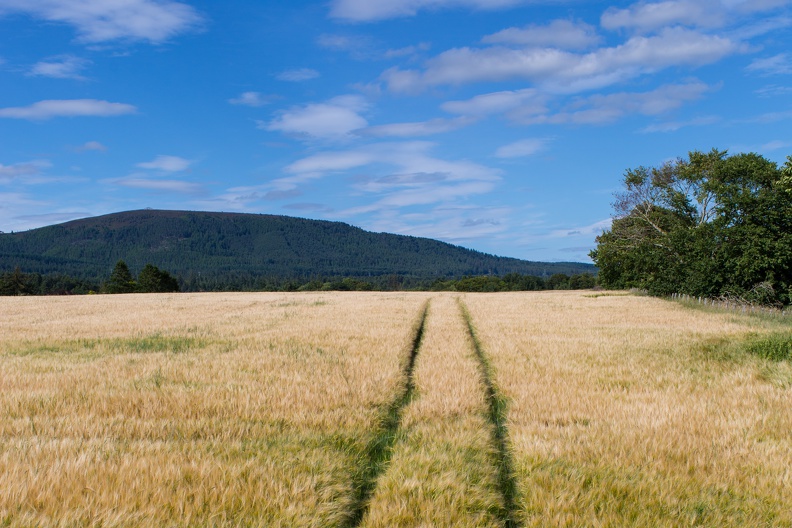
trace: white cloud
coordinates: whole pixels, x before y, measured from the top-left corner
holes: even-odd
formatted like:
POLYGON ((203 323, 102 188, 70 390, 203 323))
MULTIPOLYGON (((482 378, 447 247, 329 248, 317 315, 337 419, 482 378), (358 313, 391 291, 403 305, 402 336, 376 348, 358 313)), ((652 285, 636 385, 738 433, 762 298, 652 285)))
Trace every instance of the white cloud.
POLYGON ((271 103, 270 98, 262 95, 261 93, 253 91, 249 91, 241 94, 238 97, 227 100, 230 104, 254 107, 260 107, 271 103))
POLYGON ((546 26, 530 25, 520 29, 512 27, 491 35, 485 36, 481 41, 491 44, 507 44, 532 47, 550 47, 573 50, 589 48, 599 43, 601 39, 596 33, 596 28, 581 22, 576 23, 568 20, 555 20, 546 26))
POLYGON ((353 131, 365 128, 369 123, 359 114, 369 107, 364 99, 358 96, 340 96, 323 103, 310 104, 284 111, 269 123, 260 123, 259 127, 273 131, 278 131, 288 134, 309 139, 337 140, 350 138, 353 131))
POLYGON ((356 134, 363 136, 378 137, 416 137, 432 135, 456 130, 474 123, 473 119, 466 117, 451 119, 444 119, 440 118, 421 122, 416 122, 398 123, 374 126, 356 131, 356 134))
POLYGON ((159 155, 153 161, 138 163, 136 166, 140 168, 168 172, 178 172, 186 170, 194 162, 177 156, 163 155, 159 155))
POLYGON ((178 34, 194 29, 202 23, 202 18, 195 9, 187 4, 170 0, 0 0, 0 16, 12 13, 22 13, 51 22, 65 23, 75 27, 82 42, 95 43, 117 40, 141 40, 153 43, 161 43, 178 34))
POLYGON ((660 132, 662 133, 673 132, 683 128, 695 126, 705 126, 717 123, 722 120, 716 116, 706 116, 683 121, 677 121, 658 123, 648 126, 642 129, 641 132, 648 133, 660 132))
POLYGON ((668 28, 651 37, 634 36, 622 45, 604 48, 583 54, 548 48, 512 49, 503 47, 451 49, 428 61, 424 71, 389 69, 380 76, 394 92, 414 92, 429 86, 446 85, 459 85, 468 83, 522 79, 531 80, 550 90, 565 93, 603 87, 645 74, 652 73, 674 66, 699 66, 715 62, 726 56, 745 50, 743 45, 723 37, 708 35, 682 28, 668 28))
POLYGON ((792 93, 792 86, 769 85, 755 91, 755 93, 761 97, 785 96, 792 93))
MULTIPOLYGON (((650 32, 660 28, 678 25, 693 27, 721 27, 736 21, 742 21, 746 15, 769 11, 790 4, 790 0, 666 0, 657 2, 639 1, 624 9, 613 7, 606 10, 601 17, 601 24, 603 28, 612 30, 627 29, 642 32, 650 32)), ((777 22, 770 22, 771 26, 777 26, 777 22)), ((743 38, 749 38, 752 34, 745 34, 743 38)), ((768 30, 764 29, 755 35, 768 30)))
POLYGON ((89 99, 78 99, 74 100, 46 100, 38 102, 26 107, 18 107, 0 108, 0 118, 7 118, 37 120, 44 120, 56 117, 75 117, 82 116, 109 117, 136 113, 136 107, 128 104, 116 103, 101 100, 89 99))
POLYGON ((320 73, 315 70, 307 68, 300 69, 295 69, 282 72, 276 76, 276 79, 283 81, 294 82, 302 82, 320 77, 320 73))
POLYGON ((601 24, 603 28, 612 30, 624 28, 642 30, 652 30, 677 24, 717 26, 723 24, 723 10, 719 8, 719 2, 704 0, 670 0, 658 2, 639 2, 625 9, 620 9, 612 7, 606 10, 601 17, 601 24))
POLYGON ((686 102, 699 99, 711 88, 702 82, 691 82, 686 84, 664 85, 650 92, 632 93, 617 93, 605 95, 595 95, 575 100, 560 112, 541 115, 530 114, 526 115, 516 111, 508 114, 511 119, 523 124, 562 124, 593 125, 613 122, 626 115, 637 114, 652 116, 663 114, 681 107, 686 102))
POLYGON ((96 151, 107 151, 107 147, 99 142, 97 141, 90 141, 76 148, 77 152, 96 151))
POLYGON ((495 156, 501 158, 511 158, 531 156, 540 152, 547 148, 548 140, 544 138, 530 138, 508 144, 501 147, 496 151, 495 156))
POLYGON ((19 163, 11 165, 6 165, 0 164, 0 183, 8 183, 17 178, 25 176, 35 176, 39 174, 47 168, 51 167, 51 162, 44 160, 36 160, 29 162, 19 163))
POLYGON ((85 80, 85 78, 79 73, 90 64, 90 61, 69 55, 62 55, 45 60, 33 65, 28 73, 29 76, 38 76, 67 79, 85 80))
POLYGON ((394 49, 387 50, 384 54, 384 58, 396 58, 408 56, 427 51, 431 48, 431 44, 427 42, 423 42, 416 45, 410 46, 394 49))
POLYGON ((613 219, 609 218, 586 226, 557 229, 553 230, 545 236, 548 238, 562 238, 582 236, 596 236, 600 234, 604 231, 610 229, 613 219))
POLYGON ((524 89, 515 91, 503 91, 479 95, 464 101, 449 101, 442 105, 442 109, 450 113, 473 116, 484 116, 502 113, 517 108, 532 108, 535 113, 545 113, 547 96, 534 89, 524 89))
POLYGON ((112 180, 106 182, 118 185, 131 188, 170 192, 189 194, 199 194, 204 192, 204 187, 200 184, 179 180, 170 180, 152 179, 134 176, 112 180))
POLYGON ((528 3, 528 0, 334 0, 331 4, 331 17, 343 19, 354 22, 368 22, 392 18, 414 16, 422 9, 435 9, 457 7, 467 7, 482 10, 502 9, 528 3))
POLYGON ((792 74, 792 56, 786 53, 782 53, 771 57, 753 60, 751 64, 746 69, 749 71, 755 71, 765 75, 785 75, 792 74))

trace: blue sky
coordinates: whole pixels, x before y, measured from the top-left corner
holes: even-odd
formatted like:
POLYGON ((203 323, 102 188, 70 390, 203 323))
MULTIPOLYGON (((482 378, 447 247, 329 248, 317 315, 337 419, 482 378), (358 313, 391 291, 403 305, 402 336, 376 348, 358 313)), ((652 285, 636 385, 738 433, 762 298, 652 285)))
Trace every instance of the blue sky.
POLYGON ((150 208, 266 213, 342 221, 370 230, 430 237, 495 254, 544 261, 586 261, 596 235, 609 225, 612 197, 626 168, 663 163, 695 149, 756 152, 781 163, 792 148, 792 0, 678 0, 626 2, 544 0, 348 0, 275 2, 268 0, 0 0, 0 231, 11 232, 117 211, 150 208))

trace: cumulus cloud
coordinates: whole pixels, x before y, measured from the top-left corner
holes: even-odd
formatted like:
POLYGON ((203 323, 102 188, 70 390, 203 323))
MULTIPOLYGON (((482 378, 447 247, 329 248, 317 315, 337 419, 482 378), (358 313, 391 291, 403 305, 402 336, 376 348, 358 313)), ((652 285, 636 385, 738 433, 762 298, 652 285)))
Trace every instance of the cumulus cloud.
POLYGON ((429 60, 424 71, 391 69, 382 74, 381 78, 394 92, 413 92, 431 86, 524 79, 535 82, 550 90, 558 92, 572 92, 603 87, 645 74, 652 73, 674 66, 699 66, 715 62, 726 56, 745 50, 744 45, 726 38, 677 27, 667 28, 652 36, 635 36, 619 46, 601 48, 588 53, 578 54, 563 50, 550 48, 533 48, 515 49, 498 46, 480 49, 467 47, 451 49, 429 60))
POLYGON ((66 79, 84 80, 85 78, 79 73, 90 64, 90 61, 77 57, 69 55, 62 55, 39 62, 32 66, 27 75, 66 79))
POLYGON ((527 0, 334 0, 331 4, 331 16, 353 22, 369 22, 393 18, 414 16, 420 11, 426 9, 435 9, 457 7, 465 7, 483 10, 503 9, 527 3, 527 0))
POLYGON ((283 81, 294 82, 302 82, 320 77, 320 73, 315 70, 307 68, 302 68, 300 69, 288 70, 276 75, 276 79, 283 81))
POLYGON ((323 103, 317 103, 296 107, 283 111, 274 119, 267 123, 260 123, 259 127, 272 131, 277 131, 307 139, 337 140, 350 138, 353 131, 367 127, 368 121, 359 114, 369 106, 361 96, 340 96, 323 103))
POLYGON ((550 47, 573 50, 589 48, 598 44, 601 40, 593 26, 580 22, 574 22, 567 20, 556 20, 545 26, 531 25, 521 28, 508 28, 494 34, 486 36, 481 41, 490 44, 506 44, 533 47, 550 47))
POLYGON ((528 138, 505 145, 496 150, 495 156, 501 158, 508 158, 527 157, 539 153, 547 148, 548 140, 544 138, 528 138))
POLYGON ((92 99, 77 99, 73 100, 44 100, 25 107, 16 107, 0 108, 0 118, 6 118, 36 120, 45 120, 56 117, 80 117, 84 116, 103 117, 110 117, 137 113, 137 108, 131 105, 92 99))
POLYGON ((161 43, 181 33, 192 30, 201 25, 203 20, 196 10, 187 4, 170 0, 78 0, 0 0, 0 15, 19 13, 25 14, 51 22, 65 23, 74 27, 77 31, 79 40, 88 43, 97 43, 118 40, 148 41, 152 43, 161 43))
POLYGON ((193 161, 176 156, 164 155, 159 155, 153 161, 138 163, 136 166, 143 169, 156 170, 166 172, 180 172, 189 168, 193 161))
POLYGON ((373 137, 417 137, 438 134, 459 129, 471 124, 476 120, 466 117, 459 117, 461 118, 447 119, 440 118, 419 122, 396 123, 369 127, 355 132, 359 135, 373 137))
POLYGON ((244 92, 237 97, 227 100, 230 104, 254 107, 260 107, 271 103, 270 98, 262 95, 261 93, 254 91, 247 91, 249 92, 244 92))

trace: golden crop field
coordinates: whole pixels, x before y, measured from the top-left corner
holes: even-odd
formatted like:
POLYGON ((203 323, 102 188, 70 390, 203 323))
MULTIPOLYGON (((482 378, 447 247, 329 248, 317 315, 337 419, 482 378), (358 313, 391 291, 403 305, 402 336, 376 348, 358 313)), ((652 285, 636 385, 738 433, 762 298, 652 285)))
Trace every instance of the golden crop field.
POLYGON ((491 294, 339 293, 232 293, 0 298, 0 526, 339 526, 792 526, 792 362, 749 354, 749 344, 774 335, 789 336, 789 323, 769 317, 743 316, 617 292, 528 292, 491 294))

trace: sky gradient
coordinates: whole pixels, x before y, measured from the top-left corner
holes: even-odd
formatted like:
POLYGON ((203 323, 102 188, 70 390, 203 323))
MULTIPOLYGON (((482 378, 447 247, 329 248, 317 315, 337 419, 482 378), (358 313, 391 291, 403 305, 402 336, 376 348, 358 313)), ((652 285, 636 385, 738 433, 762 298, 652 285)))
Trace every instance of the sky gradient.
POLYGON ((89 216, 143 208, 262 213, 341 221, 370 230, 431 237, 489 253, 532 260, 588 262, 595 236, 610 224, 612 197, 626 168, 657 165, 693 150, 727 149, 731 152, 757 152, 779 163, 792 153, 792 19, 792 0, 678 0, 631 2, 540 0, 349 0, 276 2, 267 0, 0 0, 0 231, 18 231, 89 216))

